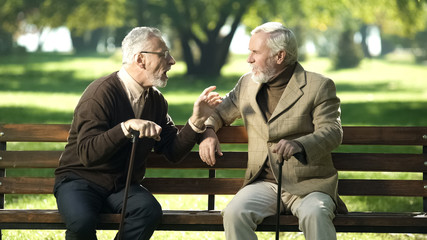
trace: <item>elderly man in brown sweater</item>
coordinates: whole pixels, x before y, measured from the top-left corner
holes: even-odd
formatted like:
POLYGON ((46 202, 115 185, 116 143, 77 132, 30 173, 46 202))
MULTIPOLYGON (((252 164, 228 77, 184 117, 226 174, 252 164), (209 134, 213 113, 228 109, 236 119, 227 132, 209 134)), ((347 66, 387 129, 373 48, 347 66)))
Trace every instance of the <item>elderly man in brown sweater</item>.
POLYGON ((150 192, 140 185, 145 173, 145 159, 152 150, 163 155, 171 161, 178 161, 190 151, 205 129, 204 123, 221 100, 218 94, 213 92, 215 87, 206 88, 194 103, 193 113, 186 125, 179 132, 168 114, 168 104, 161 93, 156 87, 164 87, 168 79, 167 73, 175 62, 158 29, 146 27, 139 27, 133 29, 122 41, 123 63, 121 70, 96 80, 87 87, 75 109, 67 144, 55 172, 56 180, 54 192, 59 210, 66 224, 66 239, 92 240, 96 238, 96 226, 100 212, 121 213, 124 189, 126 183, 127 167, 131 150, 131 131, 139 131, 139 141, 135 156, 134 170, 130 187, 124 227, 124 239, 140 240, 150 238, 162 217, 161 206, 150 192))
POLYGON ((199 148, 200 157, 209 165, 215 164, 215 152, 222 155, 217 137, 214 132, 224 125, 228 125, 238 118, 242 118, 248 133, 248 163, 243 186, 223 211, 226 239, 245 240, 257 239, 255 232, 257 226, 264 218, 275 214, 277 210, 276 200, 277 192, 281 193, 281 210, 289 212, 298 217, 300 229, 304 232, 305 238, 311 240, 317 239, 332 240, 337 238, 332 221, 335 215, 336 209, 346 211, 345 205, 341 202, 337 193, 338 175, 331 158, 331 151, 341 144, 342 132, 340 117, 340 101, 336 94, 334 82, 328 78, 316 73, 305 71, 297 61, 298 51, 296 39, 293 33, 279 23, 266 23, 253 30, 249 45, 250 54, 247 61, 252 67, 253 72, 243 75, 233 90, 227 94, 222 103, 216 108, 212 117, 207 122, 208 129, 199 148), (278 161, 283 161, 282 189, 278 190, 279 166, 278 161), (293 155, 297 153, 302 156, 299 160, 293 155))

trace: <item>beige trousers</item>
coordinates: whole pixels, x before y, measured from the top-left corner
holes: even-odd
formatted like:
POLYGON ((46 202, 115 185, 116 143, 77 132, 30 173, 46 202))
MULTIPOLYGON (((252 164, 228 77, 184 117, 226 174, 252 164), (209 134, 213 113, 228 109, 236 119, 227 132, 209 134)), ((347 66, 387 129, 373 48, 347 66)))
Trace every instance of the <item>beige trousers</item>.
MULTIPOLYGON (((276 214, 277 194, 277 184, 261 181, 259 181, 243 187, 234 197, 222 212, 226 239, 231 240, 247 240, 258 239, 255 231, 257 227, 265 218, 276 214)), ((336 232, 332 221, 335 216, 334 213, 336 206, 332 199, 329 195, 319 192, 314 192, 302 198, 282 191, 282 201, 281 212, 285 211, 290 212, 299 219, 299 229, 303 231, 304 235, 307 240, 336 240, 336 232)))

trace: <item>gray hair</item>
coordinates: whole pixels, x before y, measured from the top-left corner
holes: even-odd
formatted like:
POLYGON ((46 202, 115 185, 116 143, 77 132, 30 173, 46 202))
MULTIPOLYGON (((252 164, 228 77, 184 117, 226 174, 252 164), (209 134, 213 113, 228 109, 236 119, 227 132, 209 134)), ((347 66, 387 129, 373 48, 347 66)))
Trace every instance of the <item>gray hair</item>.
POLYGON ((286 56, 284 61, 286 65, 295 63, 298 59, 298 46, 296 38, 293 32, 289 29, 285 27, 280 23, 276 22, 267 22, 257 27, 253 30, 251 32, 252 35, 261 31, 270 34, 269 38, 266 43, 270 50, 272 56, 280 51, 284 50, 286 52, 286 56))
POLYGON ((162 38, 162 35, 159 29, 150 27, 136 27, 131 30, 125 37, 122 42, 122 54, 123 52, 122 60, 122 64, 130 64, 133 60, 133 56, 141 51, 145 50, 150 43, 147 41, 154 37, 162 38))

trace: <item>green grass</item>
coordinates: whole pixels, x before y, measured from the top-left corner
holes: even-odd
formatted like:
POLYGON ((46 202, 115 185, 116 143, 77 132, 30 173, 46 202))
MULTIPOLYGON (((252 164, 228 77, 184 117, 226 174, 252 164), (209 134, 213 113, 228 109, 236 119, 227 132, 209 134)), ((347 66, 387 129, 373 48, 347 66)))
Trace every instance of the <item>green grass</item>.
MULTIPOLYGON (((0 123, 71 123, 73 110, 81 94, 89 83, 95 79, 120 68, 120 60, 117 56, 91 55, 80 56, 55 54, 28 54, 20 56, 0 56, 0 123)), ((333 79, 336 83, 338 95, 342 102, 342 117, 343 125, 378 125, 427 126, 427 88, 425 82, 427 68, 423 65, 416 65, 409 61, 399 61, 383 59, 364 60, 359 68, 336 71, 332 70, 329 59, 312 58, 302 63, 305 69, 321 73, 333 79)), ((184 124, 191 113, 193 103, 203 89, 211 85, 216 85, 218 92, 223 95, 233 88, 240 76, 249 70, 245 56, 233 56, 230 61, 223 69, 221 77, 194 78, 185 76, 185 65, 180 61, 171 69, 168 86, 161 90, 169 101, 171 115, 177 124, 184 124)), ((382 211, 422 211, 422 199, 412 198, 349 197, 343 197, 351 211, 377 210, 382 211)), ((6 208, 43 208, 47 209, 56 208, 55 198, 50 195, 7 195, 6 200, 6 208)), ((208 199, 204 196, 174 196, 156 195, 164 209, 205 209, 208 199)), ((3 230, 3 239, 64 239, 64 231, 14 230, 3 230)), ((156 231, 152 239, 224 239, 223 232, 178 232, 156 231)), ((374 234, 338 233, 338 239, 375 239, 379 240, 410 239, 427 239, 425 235, 395 234, 374 234)), ((373 177, 385 179, 422 179, 421 174, 399 173, 368 173, 346 172, 340 174, 340 178, 369 178, 373 177)), ((388 152, 401 151, 409 153, 422 152, 421 148, 393 147, 342 146, 336 151, 353 151, 388 152)), ((63 149, 64 144, 60 143, 39 144, 29 143, 10 143, 7 148, 13 150, 63 149)), ((174 171, 148 170, 147 176, 188 176, 195 177, 206 176, 206 171, 174 171)), ((17 170, 10 169, 8 175, 50 176, 53 170, 36 171, 27 169, 17 170)), ((233 196, 217 196, 216 201, 216 209, 221 210, 233 196)), ((242 177, 243 171, 220 171, 218 177, 242 177)), ((99 239, 112 239, 116 231, 100 231, 98 235, 99 239)), ((304 239, 301 233, 282 233, 282 238, 291 239, 304 239)), ((274 239, 274 233, 259 233, 259 239, 274 239)), ((246 149, 242 146, 223 146, 227 150, 246 149)))

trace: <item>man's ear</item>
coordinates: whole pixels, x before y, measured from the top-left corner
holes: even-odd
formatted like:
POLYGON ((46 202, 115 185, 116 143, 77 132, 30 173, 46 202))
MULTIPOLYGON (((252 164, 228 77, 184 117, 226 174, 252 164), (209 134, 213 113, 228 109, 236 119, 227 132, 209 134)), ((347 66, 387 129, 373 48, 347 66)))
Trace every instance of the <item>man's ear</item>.
POLYGON ((277 61, 276 59, 277 64, 282 64, 284 61, 286 56, 286 52, 284 51, 279 51, 277 55, 277 61))
POLYGON ((137 54, 134 56, 134 60, 138 66, 144 69, 145 69, 146 65, 146 58, 144 54, 137 54))

